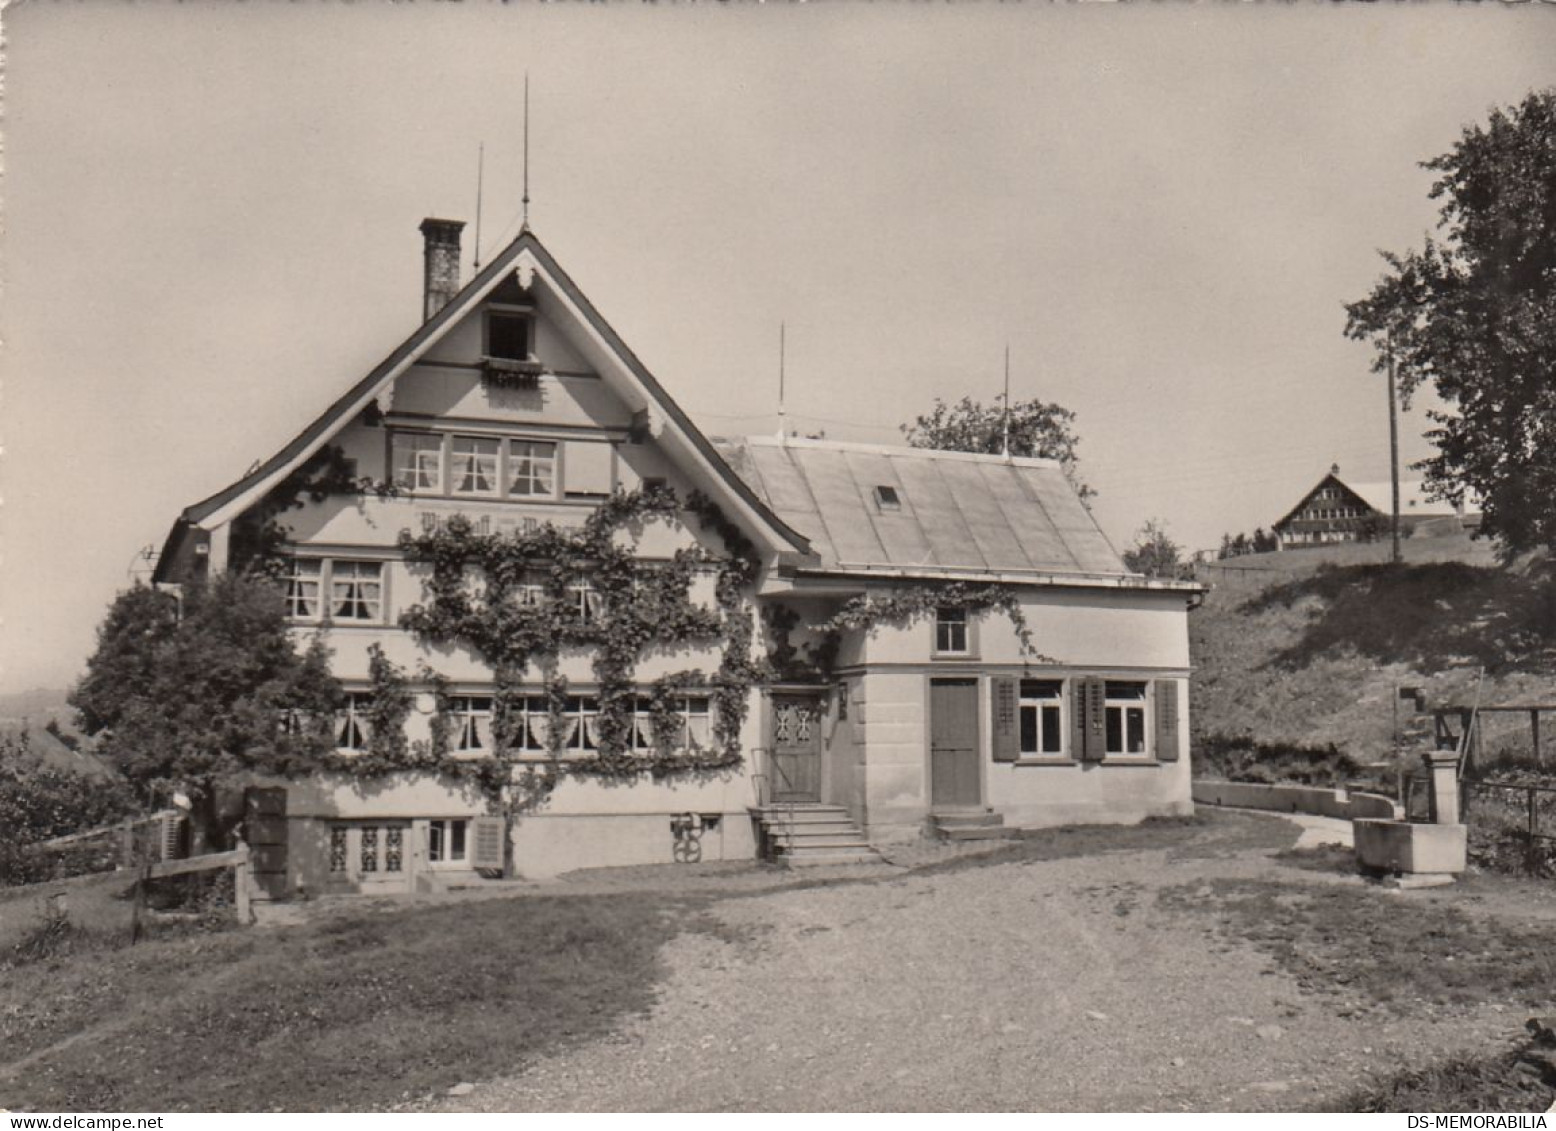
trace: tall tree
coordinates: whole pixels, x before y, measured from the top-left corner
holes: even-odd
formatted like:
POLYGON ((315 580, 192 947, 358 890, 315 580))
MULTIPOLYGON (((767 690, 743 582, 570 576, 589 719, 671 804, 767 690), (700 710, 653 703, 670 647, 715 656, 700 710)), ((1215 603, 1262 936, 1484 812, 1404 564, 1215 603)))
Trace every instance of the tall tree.
POLYGON ((71 698, 83 730, 98 738, 97 752, 114 763, 147 803, 164 803, 175 788, 190 796, 196 833, 206 845, 223 843, 227 836, 218 809, 218 790, 249 773, 294 773, 308 768, 333 748, 333 712, 343 698, 320 641, 299 654, 287 630, 281 593, 274 583, 254 576, 227 573, 204 585, 186 587, 181 604, 170 595, 140 586, 119 595, 99 631, 98 646, 71 698))
POLYGON ((1185 565, 1181 560, 1181 549, 1167 533, 1165 523, 1157 519, 1149 519, 1137 534, 1134 545, 1123 553, 1122 558, 1127 568, 1134 572, 1157 578, 1179 578, 1185 571, 1185 565))
MULTIPOLYGON (((918 416, 912 424, 900 426, 910 447, 994 454, 1004 451, 1007 433, 1007 414, 1000 402, 986 406, 965 396, 953 406, 937 398, 930 414, 918 416)), ((1096 493, 1078 477, 1078 438, 1073 431, 1074 413, 1060 406, 1033 400, 1011 402, 1008 418, 1009 453, 1016 456, 1057 459, 1084 502, 1096 493)))
POLYGON ((1430 411, 1437 454, 1422 462, 1429 490, 1458 504, 1472 494, 1483 508, 1482 532, 1499 537, 1506 555, 1537 546, 1556 547, 1556 89, 1530 93, 1519 105, 1493 111, 1487 124, 1468 127, 1450 151, 1422 165, 1438 175, 1429 197, 1441 201, 1439 234, 1405 255, 1383 253, 1390 269, 1366 297, 1347 306, 1346 335, 1375 345, 1375 372, 1395 365, 1404 402, 1424 383, 1434 387, 1450 411, 1430 411))

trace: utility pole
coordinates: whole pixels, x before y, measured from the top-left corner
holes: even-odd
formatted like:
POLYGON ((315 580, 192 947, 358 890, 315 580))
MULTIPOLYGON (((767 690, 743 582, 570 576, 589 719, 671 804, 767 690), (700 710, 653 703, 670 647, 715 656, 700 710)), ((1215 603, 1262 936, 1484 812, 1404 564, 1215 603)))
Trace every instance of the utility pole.
POLYGON ((1392 540, 1392 562, 1398 566, 1402 561, 1400 537, 1400 490, 1395 362, 1391 334, 1386 343, 1389 410, 1390 445, 1390 461, 1392 496, 1391 534, 1392 540))

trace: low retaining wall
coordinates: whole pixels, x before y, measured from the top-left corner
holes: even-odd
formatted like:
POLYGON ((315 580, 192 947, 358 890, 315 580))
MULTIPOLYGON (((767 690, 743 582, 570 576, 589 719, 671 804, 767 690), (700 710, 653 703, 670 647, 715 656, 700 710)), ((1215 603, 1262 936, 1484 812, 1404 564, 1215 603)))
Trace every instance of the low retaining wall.
POLYGON ((1392 799, 1381 795, 1334 789, 1236 782, 1197 780, 1192 783, 1192 799, 1198 804, 1301 813, 1351 820, 1364 818, 1392 820, 1402 816, 1392 799))

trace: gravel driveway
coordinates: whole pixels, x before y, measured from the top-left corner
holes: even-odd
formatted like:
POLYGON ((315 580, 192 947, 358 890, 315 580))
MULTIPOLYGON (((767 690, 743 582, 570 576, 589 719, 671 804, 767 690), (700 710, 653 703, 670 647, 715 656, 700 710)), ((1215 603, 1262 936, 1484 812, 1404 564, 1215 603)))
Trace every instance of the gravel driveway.
POLYGON ((1289 1110, 1324 1103, 1365 1078, 1455 1050, 1489 1051, 1517 1034, 1522 1017, 1488 1010, 1454 1019, 1342 1019, 1298 987, 1251 945, 1211 941, 1200 915, 1156 905, 1159 890, 1218 879, 1273 877, 1300 882, 1356 883, 1355 879, 1294 871, 1257 850, 1215 852, 1213 830, 1199 851, 1153 850, 984 867, 722 898, 712 906, 716 929, 680 935, 664 952, 669 972, 654 1010, 611 1037, 533 1063, 517 1074, 437 1102, 443 1110, 1289 1110))

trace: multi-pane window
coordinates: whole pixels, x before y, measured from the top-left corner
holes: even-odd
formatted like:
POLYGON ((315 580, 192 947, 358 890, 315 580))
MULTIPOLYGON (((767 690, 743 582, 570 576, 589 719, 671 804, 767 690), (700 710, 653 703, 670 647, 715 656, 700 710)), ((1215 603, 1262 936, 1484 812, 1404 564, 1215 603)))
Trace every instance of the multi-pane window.
POLYGON ((508 360, 527 360, 531 351, 531 319, 527 314, 488 311, 486 320, 487 338, 487 357, 508 360))
POLYGON ((508 440, 507 461, 508 493, 513 496, 540 496, 549 497, 555 494, 557 445, 551 442, 508 440))
POLYGON ((585 624, 597 622, 603 613, 603 599, 601 594, 590 582, 581 582, 568 586, 568 601, 576 612, 580 622, 585 624))
POLYGON ((382 563, 340 560, 330 562, 331 607, 330 614, 333 620, 378 622, 382 620, 383 610, 382 563))
POLYGON ((341 559, 297 558, 289 561, 285 589, 285 609, 289 618, 302 621, 324 620, 373 623, 381 623, 384 615, 383 563, 341 559))
MULTIPOLYGON (((679 752, 705 751, 711 748, 712 740, 710 701, 708 696, 687 696, 675 698, 672 705, 678 716, 669 744, 672 751, 679 752)), ((633 741, 635 750, 646 752, 657 749, 651 699, 639 696, 635 701, 633 741)))
POLYGON ((323 571, 323 561, 318 559, 292 559, 289 564, 286 580, 285 600, 287 615, 293 619, 308 620, 317 619, 320 614, 320 595, 323 571))
POLYGON ((967 611, 964 607, 941 607, 937 609, 935 631, 935 652, 945 654, 964 654, 970 652, 967 611))
POLYGON ((412 492, 440 493, 443 488, 443 438, 437 434, 395 433, 392 440, 393 481, 397 487, 412 492))
POLYGON ((497 496, 499 492, 498 468, 502 441, 495 438, 469 437, 456 436, 451 439, 452 462, 451 491, 455 495, 497 496))
POLYGON ((368 697, 364 695, 349 694, 341 708, 335 714, 335 745, 338 750, 359 752, 368 749, 369 732, 367 715, 368 697))
POLYGON ((485 752, 491 750, 491 739, 492 701, 490 697, 460 697, 453 700, 451 704, 453 747, 456 752, 485 752))
POLYGON ((1142 755, 1147 753, 1147 684, 1143 681, 1122 681, 1108 680, 1105 685, 1105 711, 1106 753, 1110 755, 1142 755))
POLYGON ((468 821, 461 819, 431 820, 428 825, 428 862, 434 864, 462 863, 467 860, 467 835, 468 821))
POLYGON ((559 445, 554 441, 484 436, 465 436, 430 433, 394 432, 391 439, 391 472, 394 484, 400 489, 415 494, 524 499, 552 499, 558 495, 559 445))
POLYGON ((1063 704, 1062 681, 1055 679, 1024 679, 1020 681, 1019 712, 1021 754, 1031 756, 1061 756, 1064 752, 1063 704))

